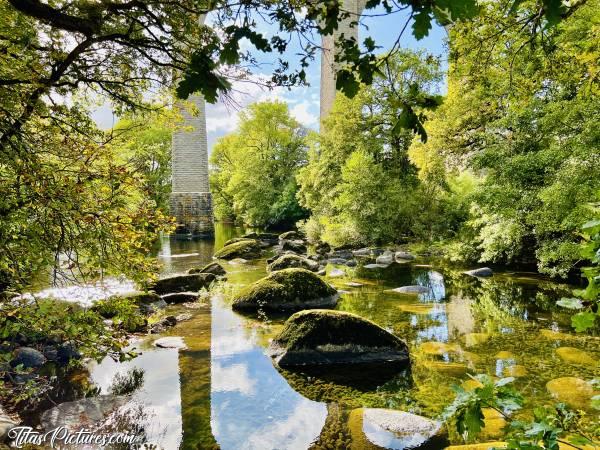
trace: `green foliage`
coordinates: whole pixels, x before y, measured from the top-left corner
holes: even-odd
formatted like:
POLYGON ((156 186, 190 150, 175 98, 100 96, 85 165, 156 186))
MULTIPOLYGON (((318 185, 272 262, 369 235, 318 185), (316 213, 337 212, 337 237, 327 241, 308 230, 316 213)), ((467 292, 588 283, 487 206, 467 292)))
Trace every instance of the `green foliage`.
POLYGON ((99 360, 108 354, 117 359, 124 360, 128 355, 123 349, 126 342, 123 336, 115 335, 103 325, 103 317, 91 310, 85 309, 73 304, 60 302, 54 299, 33 301, 17 300, 0 304, 0 339, 13 343, 19 336, 23 336, 30 346, 40 346, 48 342, 71 342, 84 356, 99 360))
POLYGON ((305 131, 298 122, 291 117, 286 104, 279 102, 264 102, 250 105, 247 110, 240 113, 240 123, 237 131, 220 139, 215 146, 210 158, 211 166, 210 178, 217 218, 223 220, 238 220, 248 225, 257 226, 266 226, 289 225, 304 217, 306 213, 299 205, 295 195, 297 188, 295 177, 297 170, 304 164, 306 157, 305 131))
POLYGON ((117 296, 98 301, 92 308, 101 316, 105 318, 112 319, 115 324, 120 328, 128 332, 137 332, 144 328, 146 324, 146 320, 140 311, 139 306, 132 298, 117 296))
POLYGON ((469 392, 459 386, 455 386, 456 397, 453 403, 446 408, 443 415, 444 420, 453 420, 458 433, 466 440, 471 440, 479 434, 484 425, 482 408, 493 408, 505 416, 521 408, 523 404, 523 397, 509 385, 515 378, 505 378, 495 381, 488 375, 479 375, 472 377, 482 385, 469 392))
MULTIPOLYGON (((539 5, 528 1, 518 2, 521 14, 506 18, 504 6, 494 2, 483 4, 477 19, 454 26, 451 32, 451 60, 448 94, 443 105, 434 112, 425 126, 429 139, 425 144, 415 141, 409 152, 411 159, 419 168, 419 177, 442 190, 447 189, 447 179, 457 171, 468 169, 480 180, 472 196, 469 216, 459 234, 466 255, 484 262, 537 264, 539 270, 553 276, 567 276, 580 261, 577 230, 580 224, 590 219, 589 200, 595 196, 600 176, 599 143, 600 98, 597 94, 599 81, 596 71, 589 68, 600 59, 600 41, 598 31, 600 3, 593 1, 580 3, 557 27, 547 27, 549 22, 530 20, 527 11, 532 12, 539 5), (499 32, 498 23, 504 24, 499 32)), ((558 11, 554 2, 547 2, 544 9, 554 20, 558 11)))
POLYGON ((536 406, 533 410, 533 416, 531 420, 524 420, 514 419, 511 415, 521 409, 524 404, 524 399, 511 385, 515 378, 505 378, 495 381, 488 375, 478 375, 472 378, 478 381, 480 385, 470 392, 459 386, 454 387, 457 394, 453 403, 446 408, 443 414, 444 420, 453 423, 457 431, 465 441, 471 441, 476 438, 484 426, 483 408, 491 408, 501 413, 504 418, 509 422, 505 429, 507 433, 507 448, 512 449, 545 450, 557 450, 560 442, 568 442, 574 445, 596 445, 592 436, 588 435, 581 425, 583 412, 570 410, 565 404, 559 403, 552 407, 536 406))
POLYGON ((436 91, 441 78, 439 62, 435 57, 409 51, 403 51, 387 56, 384 69, 375 79, 372 86, 364 86, 353 99, 338 95, 332 111, 323 123, 321 135, 312 136, 307 166, 300 170, 297 178, 300 185, 299 198, 301 205, 311 210, 312 218, 302 225, 312 241, 322 239, 334 245, 382 243, 392 242, 406 236, 418 236, 424 238, 449 232, 454 224, 446 220, 442 223, 442 210, 448 213, 446 219, 453 214, 450 210, 461 202, 453 204, 434 194, 417 180, 415 167, 410 163, 407 151, 415 134, 419 134, 419 130, 411 130, 398 125, 398 119, 402 120, 409 107, 423 120, 425 111, 438 105, 441 101, 436 91))
POLYGON ((176 119, 173 114, 166 112, 151 112, 146 114, 141 113, 120 120, 111 132, 114 138, 111 142, 119 161, 131 168, 132 172, 136 174, 140 183, 140 195, 154 202, 157 208, 168 215, 168 205, 171 188, 171 141, 176 119))
MULTIPOLYGON (((578 312, 572 316, 571 320, 573 328, 578 332, 583 332, 600 326, 600 220, 595 219, 586 223, 581 227, 583 240, 580 245, 581 257, 587 261, 589 261, 594 265, 580 269, 587 281, 587 286, 583 289, 578 289, 573 292, 578 298, 563 298, 557 302, 558 305, 572 310, 578 310, 578 312)), ((598 207, 593 207, 594 212, 598 213, 598 207)))

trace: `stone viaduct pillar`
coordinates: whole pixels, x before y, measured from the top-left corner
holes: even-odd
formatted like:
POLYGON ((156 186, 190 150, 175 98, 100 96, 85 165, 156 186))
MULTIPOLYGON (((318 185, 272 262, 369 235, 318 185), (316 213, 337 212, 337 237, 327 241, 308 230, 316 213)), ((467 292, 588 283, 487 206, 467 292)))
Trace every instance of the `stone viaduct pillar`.
POLYGON ((340 0, 342 4, 342 9, 350 13, 349 17, 339 22, 338 27, 333 34, 322 36, 321 70, 320 89, 320 117, 321 121, 325 118, 332 108, 336 94, 336 76, 337 64, 335 63, 336 47, 336 41, 343 35, 347 38, 352 38, 358 42, 358 25, 351 27, 351 23, 358 21, 366 4, 366 0, 340 0))
POLYGON ((211 236, 214 232, 212 201, 209 188, 208 171, 208 155, 205 110, 205 100, 200 96, 194 95, 189 97, 188 102, 197 110, 195 114, 187 109, 183 103, 177 103, 183 120, 181 128, 173 133, 172 142, 172 191, 170 199, 170 212, 176 218, 177 224, 176 234, 183 234, 195 236, 211 236))

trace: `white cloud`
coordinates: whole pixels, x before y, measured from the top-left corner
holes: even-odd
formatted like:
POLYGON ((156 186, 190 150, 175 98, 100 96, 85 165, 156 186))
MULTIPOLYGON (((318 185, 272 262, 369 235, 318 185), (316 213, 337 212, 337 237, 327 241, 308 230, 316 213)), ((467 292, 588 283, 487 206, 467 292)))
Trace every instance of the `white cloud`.
POLYGON ((211 366, 211 388, 213 392, 232 392, 236 391, 244 395, 249 396, 253 395, 255 391, 256 380, 251 379, 249 374, 247 365, 243 364, 234 364, 224 368, 219 362, 214 361, 211 366))
POLYGON ((314 102, 302 101, 291 108, 290 112, 299 122, 308 127, 314 127, 318 122, 318 113, 315 113, 314 110, 318 110, 318 103, 316 106, 314 102), (313 112, 309 111, 311 108, 313 112))

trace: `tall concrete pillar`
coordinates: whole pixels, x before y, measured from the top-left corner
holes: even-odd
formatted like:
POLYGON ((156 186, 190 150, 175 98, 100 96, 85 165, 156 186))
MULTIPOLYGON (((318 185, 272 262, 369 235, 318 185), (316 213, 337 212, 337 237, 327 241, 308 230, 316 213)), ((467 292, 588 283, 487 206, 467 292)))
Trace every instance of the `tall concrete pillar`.
POLYGON ((366 0, 340 0, 342 3, 342 9, 350 13, 349 17, 343 20, 338 24, 338 28, 333 34, 322 36, 321 72, 320 89, 320 116, 321 122, 327 115, 333 106, 336 94, 336 77, 337 65, 335 62, 335 55, 337 54, 336 43, 343 35, 345 39, 352 38, 358 42, 358 23, 351 27, 351 22, 358 22, 366 4, 366 0))
POLYGON ((200 96, 191 96, 187 102, 196 109, 197 114, 193 114, 188 105, 179 102, 178 106, 183 120, 181 128, 172 135, 172 191, 170 199, 170 210, 177 222, 177 229, 176 234, 183 234, 195 236, 209 236, 214 234, 214 226, 211 194, 209 189, 208 168, 208 155, 205 110, 205 100, 200 96))

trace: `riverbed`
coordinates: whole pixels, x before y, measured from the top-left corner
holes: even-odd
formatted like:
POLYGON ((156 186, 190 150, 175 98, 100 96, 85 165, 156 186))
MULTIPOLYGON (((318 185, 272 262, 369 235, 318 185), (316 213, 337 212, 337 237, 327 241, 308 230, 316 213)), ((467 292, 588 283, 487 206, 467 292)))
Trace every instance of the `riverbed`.
MULTIPOLYGON (((180 323, 165 334, 141 337, 131 344, 142 354, 131 361, 118 363, 108 358, 89 367, 91 381, 105 394, 117 373, 126 373, 134 367, 144 370, 144 384, 132 396, 128 406, 135 414, 133 419, 149 441, 164 449, 289 449, 336 448, 328 439, 344 427, 327 418, 335 410, 349 411, 359 407, 380 407, 400 409, 435 418, 454 398, 453 385, 469 386, 470 374, 488 374, 494 377, 515 376, 515 386, 527 398, 526 412, 536 405, 552 404, 555 400, 546 388, 547 381, 562 377, 576 377, 587 380, 599 377, 600 339, 596 337, 579 337, 569 328, 568 314, 554 306, 557 299, 570 294, 571 287, 528 273, 497 271, 492 278, 475 278, 462 274, 462 268, 451 267, 422 256, 411 262, 373 269, 328 265, 328 273, 335 268, 344 270, 343 276, 325 278, 342 293, 337 308, 370 319, 407 342, 411 351, 412 371, 397 376, 382 384, 369 383, 373 374, 365 373, 362 382, 352 384, 278 371, 265 353, 270 338, 280 329, 285 318, 243 316, 232 311, 229 302, 232 292, 266 275, 266 256, 262 259, 250 261, 244 264, 222 263, 227 272, 227 282, 218 286, 211 299, 191 309, 180 305, 167 308, 169 313, 191 313, 192 319, 180 323), (581 350, 596 361, 596 365, 565 361, 558 350, 565 347, 581 350), (181 336, 184 348, 157 348, 152 342, 164 336, 181 336), (389 291, 394 288, 416 284, 426 287, 428 292, 417 295, 404 295, 389 291)), ((158 255, 164 275, 180 273, 210 261, 214 252, 228 239, 243 234, 243 229, 218 224, 214 240, 185 241, 163 238, 158 255)), ((484 442, 502 439, 501 424, 491 418, 478 441, 484 442)), ((600 416, 585 405, 572 405, 588 409, 587 423, 597 422, 600 416)), ((450 437, 456 445, 463 442, 454 432, 450 437)))

